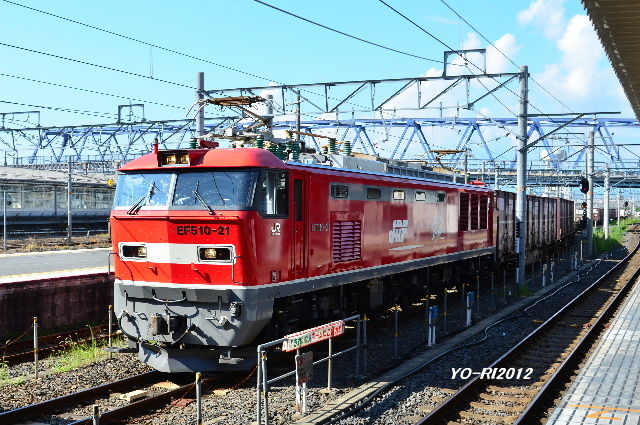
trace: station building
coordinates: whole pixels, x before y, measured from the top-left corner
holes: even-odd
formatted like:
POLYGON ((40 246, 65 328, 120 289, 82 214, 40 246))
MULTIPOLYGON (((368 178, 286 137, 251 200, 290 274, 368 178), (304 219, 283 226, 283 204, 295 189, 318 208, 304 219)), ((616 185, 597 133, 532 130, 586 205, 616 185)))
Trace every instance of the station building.
MULTIPOLYGON (((11 227, 8 234, 66 228, 67 218, 67 183, 68 175, 66 171, 57 171, 5 166, 0 168, 0 207, 2 204, 3 192, 6 192, 6 204, 7 221, 11 227)), ((85 173, 74 171, 72 175, 72 194, 71 205, 74 228, 92 230, 106 230, 116 185, 109 186, 108 180, 115 181, 115 176, 101 173, 85 173)))

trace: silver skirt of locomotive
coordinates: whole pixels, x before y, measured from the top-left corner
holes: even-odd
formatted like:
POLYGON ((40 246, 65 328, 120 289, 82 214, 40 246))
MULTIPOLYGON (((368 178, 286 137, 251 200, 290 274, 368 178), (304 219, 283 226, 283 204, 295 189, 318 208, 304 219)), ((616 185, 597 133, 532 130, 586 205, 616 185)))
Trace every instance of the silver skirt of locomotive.
POLYGON ((123 281, 117 278, 114 283, 114 307, 122 333, 137 345, 140 359, 155 369, 165 372, 209 371, 251 368, 256 348, 247 347, 271 319, 273 308, 273 298, 266 297, 262 290, 240 288, 226 289, 216 289, 210 285, 194 285, 123 281))

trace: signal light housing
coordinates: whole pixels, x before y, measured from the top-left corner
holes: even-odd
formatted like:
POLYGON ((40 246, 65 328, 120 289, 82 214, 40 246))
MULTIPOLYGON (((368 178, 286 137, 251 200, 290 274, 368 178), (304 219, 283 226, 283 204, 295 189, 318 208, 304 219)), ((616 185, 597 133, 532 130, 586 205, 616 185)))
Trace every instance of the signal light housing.
POLYGON ((589 183, 588 179, 584 178, 583 177, 580 181, 580 191, 583 193, 588 193, 589 189, 589 183))

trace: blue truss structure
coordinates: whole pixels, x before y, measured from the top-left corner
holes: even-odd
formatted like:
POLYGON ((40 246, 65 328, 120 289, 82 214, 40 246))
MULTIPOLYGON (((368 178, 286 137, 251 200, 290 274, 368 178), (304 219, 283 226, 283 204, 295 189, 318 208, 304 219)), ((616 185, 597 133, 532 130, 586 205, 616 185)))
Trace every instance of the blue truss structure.
MULTIPOLYGON (((465 151, 470 151, 472 145, 481 151, 470 161, 477 166, 482 162, 491 167, 511 168, 515 167, 515 152, 508 157, 504 157, 505 143, 499 144, 487 139, 485 133, 488 128, 499 128, 503 133, 502 140, 511 141, 505 136, 517 127, 517 118, 425 118, 357 119, 321 119, 301 121, 300 126, 305 133, 330 134, 338 139, 351 141, 354 150, 373 155, 402 159, 421 159, 431 162, 436 160, 427 130, 433 128, 449 129, 452 134, 449 148, 460 151, 448 159, 448 163, 457 168, 461 165, 465 151)), ((186 148, 195 134, 195 123, 193 119, 58 127, 0 128, 0 145, 5 152, 7 164, 23 164, 49 162, 66 162, 70 155, 77 161, 126 161, 149 151, 156 137, 164 148, 186 148)), ((640 128, 639 120, 626 118, 581 118, 566 126, 584 132, 593 131, 599 136, 600 162, 606 162, 617 168, 638 168, 638 161, 624 161, 612 134, 619 128, 640 128)), ((573 153, 574 159, 570 162, 559 160, 554 152, 553 140, 545 137, 550 130, 568 122, 570 118, 547 118, 537 117, 529 120, 529 138, 540 137, 542 146, 550 153, 547 165, 556 170, 570 165, 577 169, 584 160, 586 139, 574 136, 573 153)), ((206 118, 205 127, 207 132, 220 134, 233 128, 236 132, 252 125, 254 120, 239 120, 237 116, 206 118)), ((273 120, 273 132, 296 129, 297 124, 295 120, 273 120)), ((303 134, 300 140, 320 151, 323 142, 320 138, 303 134)))

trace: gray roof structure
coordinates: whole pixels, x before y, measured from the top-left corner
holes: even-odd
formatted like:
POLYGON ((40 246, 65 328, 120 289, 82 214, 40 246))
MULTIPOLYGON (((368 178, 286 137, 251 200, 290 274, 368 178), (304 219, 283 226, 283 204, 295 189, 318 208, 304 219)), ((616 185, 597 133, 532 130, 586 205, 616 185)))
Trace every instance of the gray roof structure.
POLYGON ((640 3, 636 0, 582 0, 585 7, 613 67, 629 101, 636 115, 640 120, 640 50, 639 46, 640 38, 640 3))
MULTIPOLYGON (((0 166, 0 183, 6 184, 11 183, 24 183, 58 185, 66 185, 68 176, 66 171, 57 171, 18 167, 0 166)), ((110 178, 115 178, 115 176, 111 176, 100 173, 85 173, 74 171, 72 174, 72 181, 74 186, 109 187, 106 182, 110 178)))

